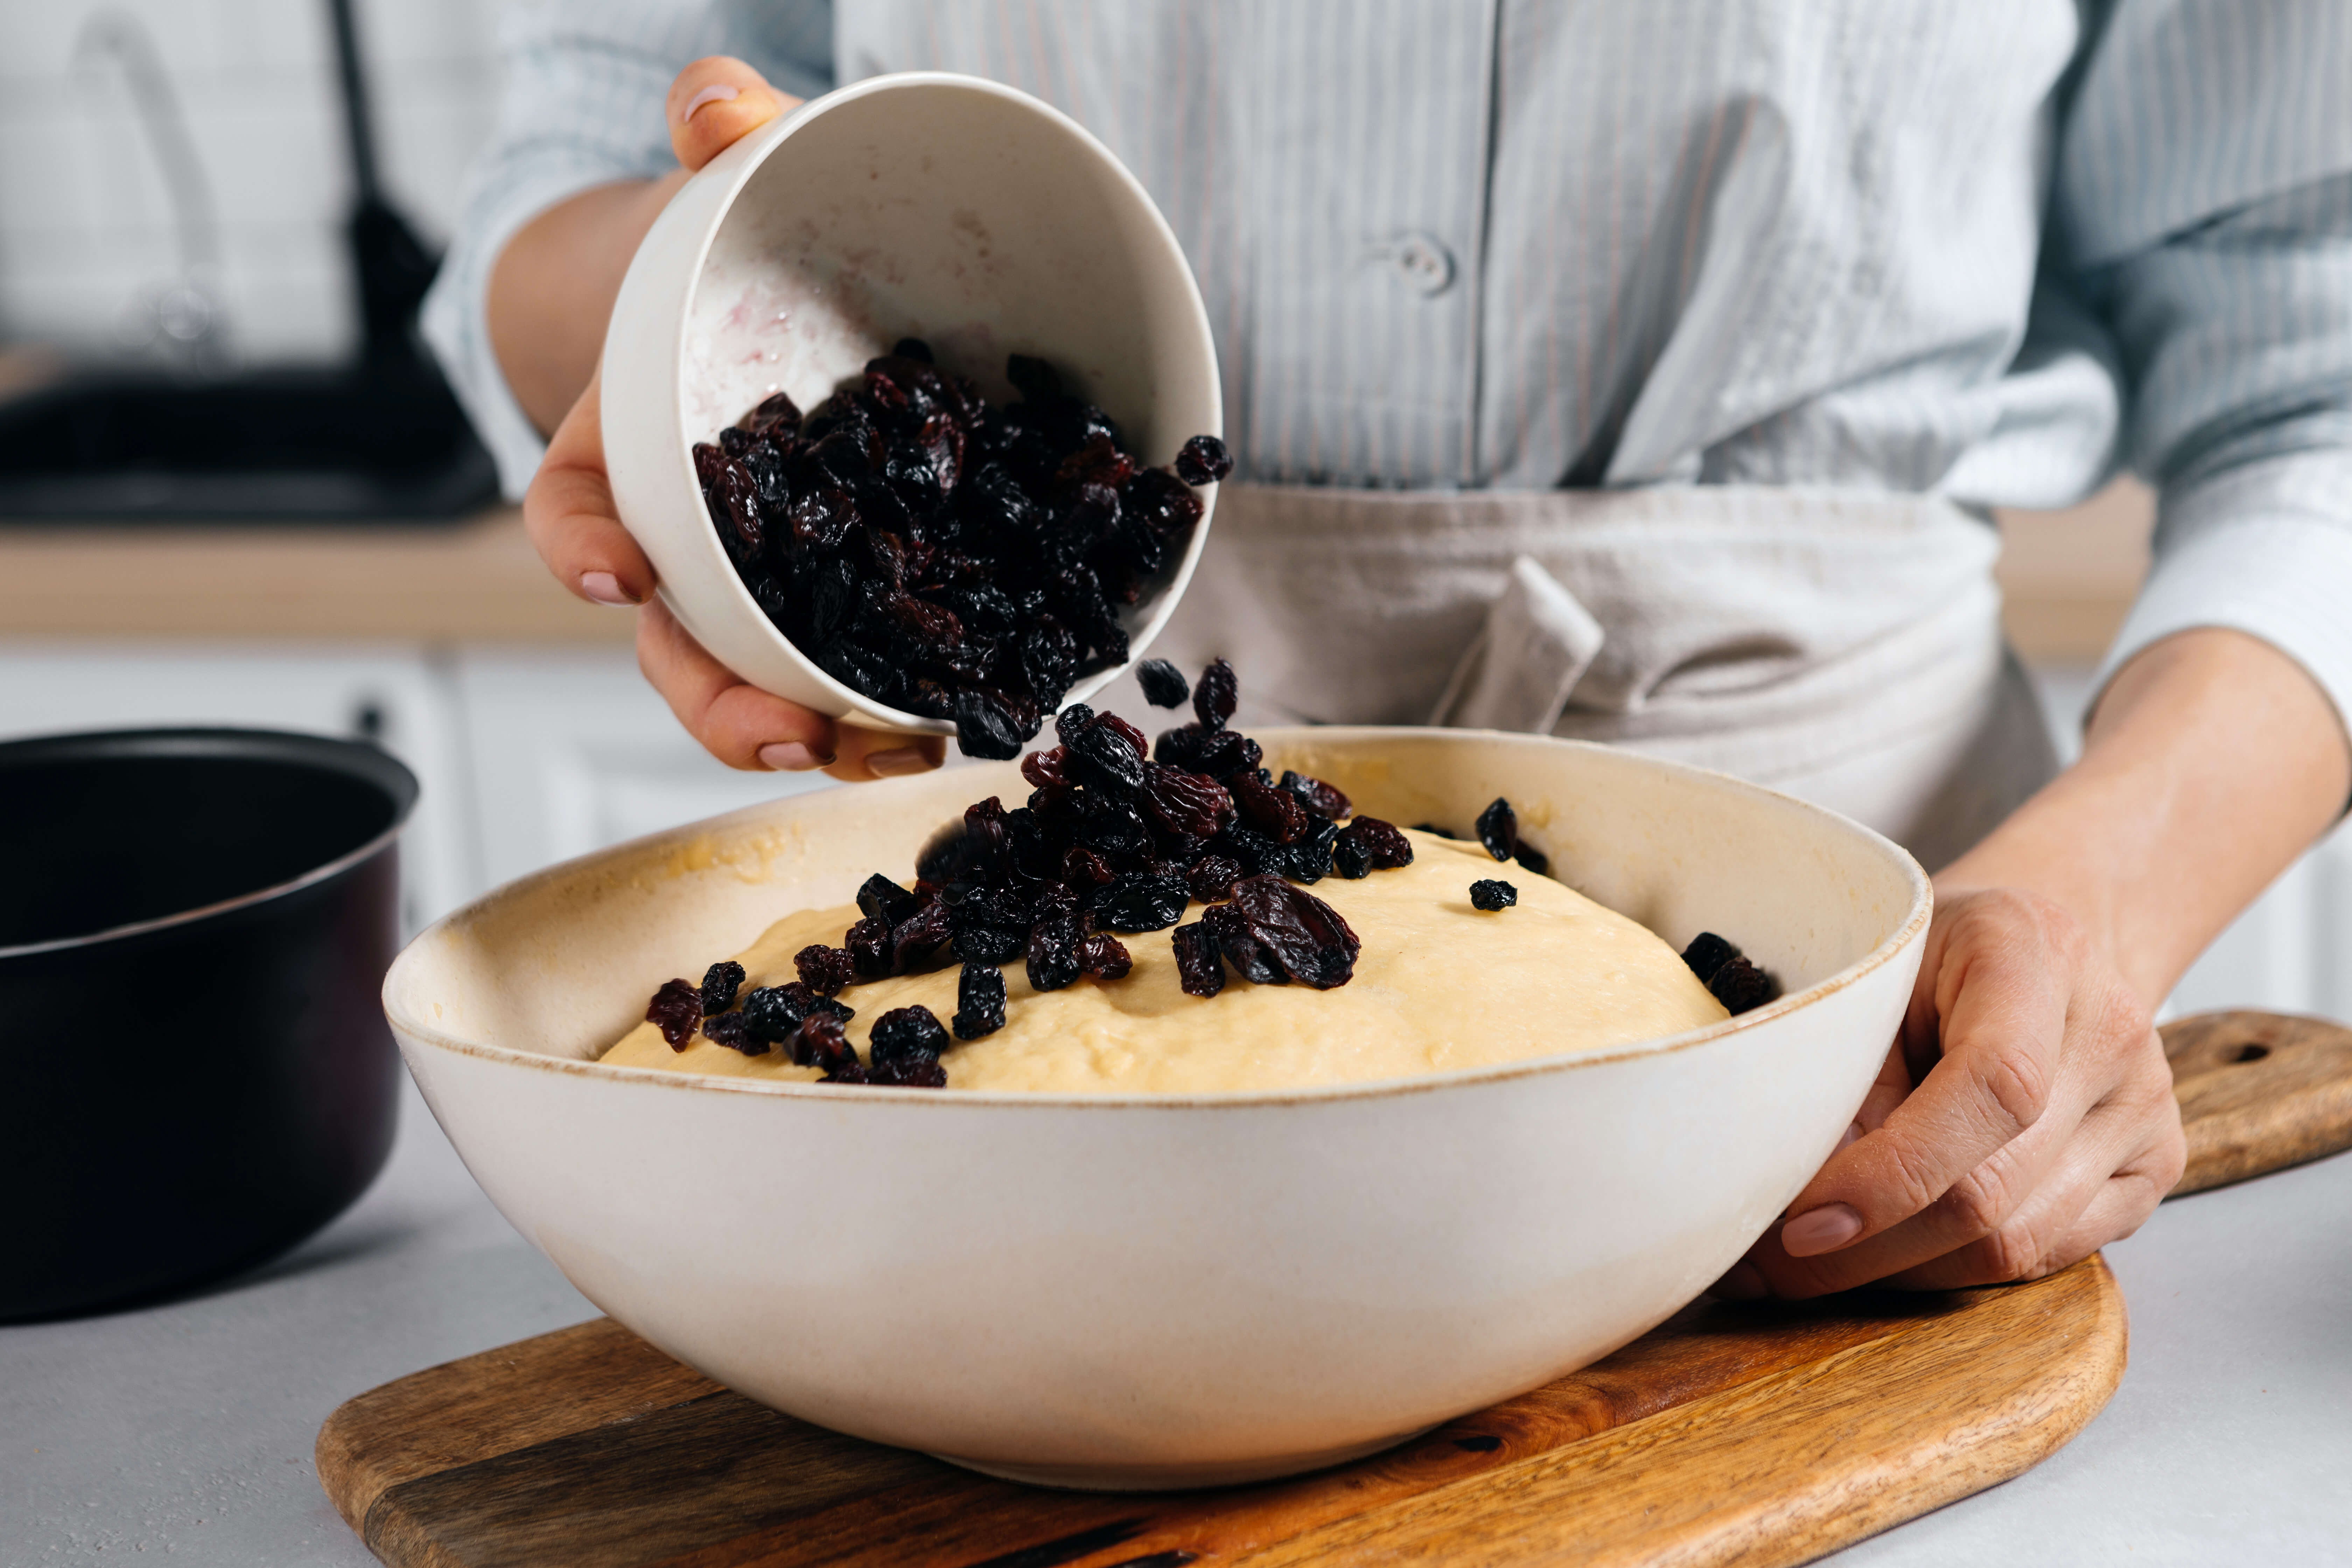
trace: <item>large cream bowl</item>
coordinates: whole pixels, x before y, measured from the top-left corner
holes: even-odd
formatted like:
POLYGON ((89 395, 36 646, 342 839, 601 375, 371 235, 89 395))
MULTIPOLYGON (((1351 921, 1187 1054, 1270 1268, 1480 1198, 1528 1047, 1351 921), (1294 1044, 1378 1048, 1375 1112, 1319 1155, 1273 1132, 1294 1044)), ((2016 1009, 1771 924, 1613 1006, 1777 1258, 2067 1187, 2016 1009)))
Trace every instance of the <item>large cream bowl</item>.
POLYGON ((635 1022, 661 979, 695 974, 793 908, 842 903, 872 870, 903 875, 928 833, 976 797, 1026 794, 1011 763, 792 797, 571 861, 499 889, 421 934, 388 974, 385 1006, 408 1063, 440 1122, 493 1202, 595 1304, 666 1352, 741 1392, 809 1421, 1016 1479, 1081 1487, 1166 1488, 1267 1477, 1340 1461, 1563 1374, 1643 1334, 1706 1287, 1759 1237, 1838 1142, 1886 1050, 1912 985, 1931 908, 1926 877, 1898 847, 1835 815, 1719 775, 1579 743, 1474 732, 1334 729, 1263 732, 1270 762, 1336 781, 1375 816, 1461 826, 1500 794, 1564 880, 1681 945, 1702 928, 1727 933, 1785 981, 1782 1001, 1698 1032, 1605 1052, 1336 1089, 1191 1098, 1029 1096, 757 1082, 598 1066, 593 1058, 635 1022))

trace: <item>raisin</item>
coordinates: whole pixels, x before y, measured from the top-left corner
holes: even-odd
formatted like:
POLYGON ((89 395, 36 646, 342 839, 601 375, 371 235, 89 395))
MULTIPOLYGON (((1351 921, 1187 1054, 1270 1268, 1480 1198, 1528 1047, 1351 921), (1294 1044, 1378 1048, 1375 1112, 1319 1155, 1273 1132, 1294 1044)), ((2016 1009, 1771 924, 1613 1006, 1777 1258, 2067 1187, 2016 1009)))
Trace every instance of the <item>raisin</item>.
POLYGON ((782 392, 776 392, 755 406, 740 423, 742 428, 756 435, 788 437, 796 432, 802 421, 802 414, 792 399, 782 392))
POLYGON ((698 989, 688 980, 676 978, 665 983, 653 995, 645 1016, 646 1021, 655 1024, 674 1051, 684 1051, 703 1015, 698 989))
POLYGON ((750 1056, 765 1055, 772 1049, 771 1042, 753 1032, 744 1013, 730 1012, 704 1018, 701 1031, 703 1036, 717 1044, 750 1056))
POLYGON ((910 917, 915 911, 918 902, 914 895, 887 877, 876 872, 859 889, 856 901, 863 915, 881 919, 894 927, 910 917))
POLYGON ((1233 779, 1230 792, 1241 820, 1255 831, 1281 844, 1293 843, 1307 832, 1309 813, 1294 795, 1260 782, 1254 775, 1241 774, 1233 779))
POLYGON ((1190 685, 1176 666, 1162 658, 1144 660, 1137 668, 1138 679, 1147 700, 1154 707, 1175 708, 1185 702, 1190 694, 1190 685))
POLYGON ((915 360, 927 364, 934 363, 932 349, 924 340, 907 336, 897 341, 891 351, 892 357, 915 360))
POLYGON ((1237 705, 1237 679, 1230 663, 1220 658, 1206 667, 1192 690, 1193 708, 1203 731, 1221 731, 1233 716, 1237 705))
POLYGON ((1220 731, 1204 741, 1192 766, 1196 771, 1213 778, 1225 779, 1254 772, 1262 759, 1262 750, 1255 741, 1232 731, 1220 731))
POLYGON ((784 1047, 794 1064, 824 1068, 829 1080, 846 1068, 856 1068, 859 1064, 854 1049, 848 1045, 843 1021, 830 1013, 811 1013, 784 1047))
POLYGON ((1234 819, 1235 809, 1233 796, 1226 787, 1210 777, 1155 762, 1146 764, 1138 800, 1146 818, 1166 832, 1206 839, 1234 819))
POLYGON ((1549 859, 1546 854, 1522 840, 1517 841, 1513 857, 1518 864, 1534 875, 1544 876, 1549 873, 1549 859))
POLYGON ((1708 989, 1728 1012, 1736 1016, 1753 1009, 1777 998, 1780 989, 1773 978, 1743 955, 1731 957, 1719 967, 1708 984, 1708 989))
POLYGON ((1088 791, 1080 796, 1081 807, 1076 837, 1083 845, 1116 860, 1134 860, 1148 857, 1150 847, 1150 836, 1139 816, 1129 805, 1107 795, 1088 791))
POLYGON ((1080 971, 1076 949, 1082 931, 1076 915, 1054 915, 1037 921, 1029 933, 1025 959, 1025 975, 1032 989, 1041 992, 1064 989, 1077 980, 1080 971))
POLYGON ((1002 965, 1021 957, 1025 949, 1026 934, 1017 927, 976 927, 957 933, 954 939, 956 953, 968 963, 987 965, 1002 965))
POLYGON ((1494 911, 1516 905, 1518 892, 1511 883, 1495 879, 1478 879, 1470 884, 1469 894, 1474 908, 1483 911, 1494 911))
POLYGON ((1369 876, 1372 868, 1369 853, 1360 840, 1349 838, 1343 832, 1335 845, 1334 853, 1335 868, 1344 879, 1363 879, 1369 876))
POLYGON ((1086 935, 1080 940, 1076 951, 1077 961, 1083 973, 1102 981, 1115 981, 1125 977, 1132 969, 1132 959, 1125 946, 1108 933, 1097 932, 1086 935))
POLYGON ((1008 760, 1020 755, 1026 742, 1035 732, 1034 725, 1025 728, 1002 693, 981 689, 964 689, 954 694, 952 712, 960 749, 968 756, 989 760, 1008 760))
POLYGON ((1494 859, 1502 861, 1510 859, 1517 843, 1517 830, 1516 814, 1507 799, 1498 797, 1478 815, 1475 825, 1479 841, 1494 859))
POLYGON ((869 1038, 869 1058, 875 1067, 911 1055, 927 1055, 935 1058, 950 1046, 949 1035, 930 1010, 919 1005, 886 1011, 874 1023, 869 1038))
POLYGON ((1221 481, 1233 471, 1234 462, 1226 445, 1216 436, 1202 434, 1189 439, 1180 450, 1173 465, 1178 477, 1190 485, 1202 486, 1221 481))
POLYGON ((1190 770, 1197 764, 1209 732, 1195 721, 1163 732, 1155 741, 1153 759, 1163 765, 1190 770))
POLYGON ((850 955, 855 973, 860 978, 874 978, 888 974, 892 971, 890 941, 891 930, 887 922, 875 917, 866 917, 853 924, 845 935, 843 946, 850 955))
POLYGON ((783 1043, 813 1013, 826 1012, 845 1022, 856 1016, 853 1010, 835 1000, 816 995, 804 983, 793 982, 782 986, 757 988, 744 996, 740 1012, 751 1037, 771 1043, 783 1043))
POLYGON ((794 964, 803 983, 817 996, 833 996, 850 982, 856 972, 854 958, 846 950, 819 943, 807 946, 795 954, 794 964))
POLYGON ((1096 722, 1063 739, 1068 773, 1075 781, 1088 787, 1124 795, 1131 794, 1142 784, 1145 763, 1139 745, 1131 745, 1127 736, 1107 723, 1096 722))
POLYGON ((1168 929, 1181 920, 1192 898, 1184 880, 1145 873, 1131 873, 1121 877, 1095 899, 1093 908, 1097 922, 1112 931, 1128 934, 1168 929))
POLYGON ((1028 752, 1022 760, 1021 772, 1024 781, 1038 788, 1066 786, 1072 782, 1066 770, 1066 752, 1061 747, 1057 746, 1049 750, 1028 752))
POLYGON ((948 1077, 943 1065, 935 1055, 917 1055, 876 1060, 868 1070, 865 1081, 875 1086, 940 1089, 947 1087, 948 1077))
POLYGON ((1363 851, 1371 868, 1397 868, 1412 864, 1414 856, 1411 841, 1391 823, 1375 817, 1358 816, 1342 829, 1339 836, 1342 844, 1352 844, 1363 851))
POLYGON ((935 900, 923 905, 890 931, 890 973, 902 973, 919 968, 932 958, 951 935, 950 913, 946 906, 935 900))
POLYGON ((706 972, 699 992, 699 1002, 702 1013, 708 1015, 722 1013, 734 1005, 737 994, 747 974, 741 963, 730 960, 713 963, 706 972))
POLYGON ((1185 873, 1188 889, 1194 900, 1204 903, 1221 900, 1229 897, 1233 886, 1243 875, 1242 867, 1234 861, 1218 855, 1205 855, 1192 864, 1185 873))
POLYGON ((1204 921, 1177 927, 1171 935, 1181 989, 1187 994, 1204 998, 1216 996, 1223 988, 1224 973, 1216 938, 1204 921))
POLYGON ((1236 822, 1229 826, 1218 835, 1214 842, 1215 854, 1236 864, 1244 877, 1270 872, 1286 873, 1291 863, 1286 847, 1236 822))
POLYGON ((1339 830, 1338 824, 1310 817, 1311 826, 1301 837, 1287 847, 1288 868, 1286 874, 1297 880, 1308 883, 1318 881, 1331 870, 1339 830))
POLYGON ((992 963, 967 962, 960 973, 958 991, 958 1009, 950 1022, 956 1038, 966 1040, 981 1037, 1003 1027, 1006 1022, 1007 990, 1001 968, 992 963))
POLYGON ((1123 739, 1135 753, 1139 761, 1148 758, 1150 750, 1148 739, 1140 730, 1119 716, 1109 712, 1102 712, 1097 716, 1097 726, 1107 728, 1123 739))
POLYGON ((1680 955, 1703 985, 1710 984, 1726 963, 1740 955, 1739 950, 1727 940, 1711 931, 1702 931, 1696 935, 1680 955))
POLYGON ((1247 977, 1258 984, 1300 983, 1322 990, 1348 984, 1361 943, 1341 916, 1328 904, 1278 877, 1269 874, 1247 878, 1235 885, 1230 902, 1212 906, 1202 918, 1223 956, 1247 977))
POLYGON ((1044 360, 1028 355, 1012 354, 1007 360, 1006 377, 1024 401, 1034 404, 1045 404, 1058 401, 1063 395, 1058 374, 1044 360))
POLYGON ((1330 784, 1286 769, 1280 778, 1278 787, 1297 798, 1307 810, 1327 819, 1336 821, 1345 818, 1349 813, 1351 803, 1346 795, 1330 784))

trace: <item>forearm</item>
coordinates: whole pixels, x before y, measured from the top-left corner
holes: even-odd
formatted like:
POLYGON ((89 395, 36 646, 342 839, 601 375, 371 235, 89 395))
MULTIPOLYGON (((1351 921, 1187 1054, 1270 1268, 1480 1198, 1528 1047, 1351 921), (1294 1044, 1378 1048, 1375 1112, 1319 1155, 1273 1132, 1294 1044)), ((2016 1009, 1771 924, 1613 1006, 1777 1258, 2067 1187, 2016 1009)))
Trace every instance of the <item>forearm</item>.
POLYGON ((543 211, 516 232, 493 266, 486 297, 489 341, 513 396, 542 434, 551 433, 586 385, 597 363, 613 303, 637 245, 686 175, 683 171, 656 180, 623 182, 593 188, 543 211))
POLYGON ((2352 752, 2332 704, 2301 667, 2265 642, 2233 631, 2202 628, 2164 638, 2131 660, 2110 682, 2089 727, 2083 758, 2023 805, 1985 841, 1937 876, 1939 893, 2004 886, 2036 891, 2060 904, 2106 952, 2146 1005, 2155 1007, 2204 947, 2342 813, 2352 787, 2352 752))

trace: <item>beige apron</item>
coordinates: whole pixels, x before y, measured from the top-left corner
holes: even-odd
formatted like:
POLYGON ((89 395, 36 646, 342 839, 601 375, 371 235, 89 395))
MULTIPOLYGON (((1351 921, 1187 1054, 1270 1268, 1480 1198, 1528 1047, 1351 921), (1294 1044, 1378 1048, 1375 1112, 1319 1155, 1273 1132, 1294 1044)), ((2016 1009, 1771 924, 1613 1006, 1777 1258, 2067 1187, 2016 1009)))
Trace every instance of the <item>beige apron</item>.
MULTIPOLYGON (((1759 487, 1668 487, 1624 491, 1405 493, 1227 485, 1220 495, 1209 547, 1183 603, 1151 651, 1192 671, 1214 656, 1231 658, 1242 677, 1242 722, 1441 723, 1606 742, 1727 772, 1816 801, 1878 827, 1936 868, 1970 846, 2053 774, 2056 761, 2032 691, 2000 637, 1994 531, 1939 498, 1759 487)), ((1123 683, 1104 700, 1121 711, 1140 705, 1123 683)))

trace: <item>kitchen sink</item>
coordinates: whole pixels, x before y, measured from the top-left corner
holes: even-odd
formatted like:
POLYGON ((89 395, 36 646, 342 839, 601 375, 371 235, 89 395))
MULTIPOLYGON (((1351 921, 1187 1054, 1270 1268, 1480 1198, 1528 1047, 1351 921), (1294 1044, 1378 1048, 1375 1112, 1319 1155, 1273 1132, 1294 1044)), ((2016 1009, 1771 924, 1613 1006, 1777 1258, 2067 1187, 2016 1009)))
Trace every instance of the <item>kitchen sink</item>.
POLYGON ((469 514, 497 499, 496 469, 445 384, 428 364, 412 361, 392 366, 263 370, 208 380, 174 381, 115 375, 72 378, 0 404, 0 521, 374 521, 448 520, 469 514))

